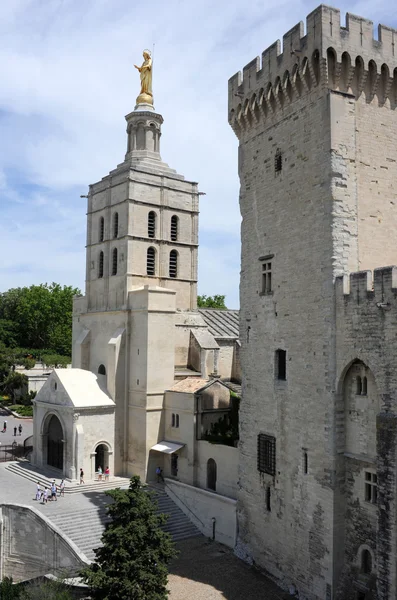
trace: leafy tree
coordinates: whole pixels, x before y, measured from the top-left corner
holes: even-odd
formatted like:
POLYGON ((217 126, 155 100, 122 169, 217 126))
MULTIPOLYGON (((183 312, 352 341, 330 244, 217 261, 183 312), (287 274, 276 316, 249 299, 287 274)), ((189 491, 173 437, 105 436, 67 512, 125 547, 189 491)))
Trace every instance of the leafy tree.
POLYGON ((20 596, 21 600, 73 600, 73 597, 67 586, 60 580, 48 580, 26 587, 20 596))
POLYGON ((149 493, 144 491, 138 476, 131 477, 129 490, 118 489, 106 492, 115 502, 108 507, 108 512, 112 519, 102 537, 103 547, 95 550, 96 558, 95 562, 83 570, 82 576, 91 589, 91 595, 94 600, 166 600, 168 593, 166 588, 168 571, 167 565, 176 555, 171 536, 160 528, 166 522, 167 516, 156 514, 156 505, 149 493))
POLYGON ((13 584, 12 578, 6 577, 0 581, 0 600, 19 600, 21 597, 21 591, 19 587, 13 584))
POLYGON ((15 400, 17 391, 22 389, 27 386, 28 382, 27 376, 19 372, 12 371, 8 375, 4 380, 1 385, 1 389, 3 393, 7 395, 13 400, 15 400))
POLYGON ((213 295, 215 296, 197 295, 197 304, 199 308, 227 309, 227 306, 225 304, 225 295, 213 295))

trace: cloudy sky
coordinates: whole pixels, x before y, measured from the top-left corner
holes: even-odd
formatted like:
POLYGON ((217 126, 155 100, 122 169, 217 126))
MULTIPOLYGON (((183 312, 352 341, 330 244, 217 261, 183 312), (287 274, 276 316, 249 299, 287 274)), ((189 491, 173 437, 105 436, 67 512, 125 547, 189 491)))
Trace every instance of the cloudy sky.
MULTIPOLYGON (((141 62, 141 50, 155 43, 154 97, 156 110, 163 114, 162 158, 188 179, 198 181, 206 196, 201 197, 199 272, 199 294, 226 294, 228 307, 238 307, 239 265, 240 250, 237 163, 237 140, 227 122, 227 79, 318 6, 319 1, 216 0, 153 0, 146 2, 135 0, 0 0, 0 292, 12 287, 55 281, 84 288, 86 201, 79 196, 86 193, 88 184, 98 181, 124 159, 126 141, 124 115, 132 111, 139 88, 139 76, 132 64, 141 62)), ((397 27, 397 18, 393 2, 353 1, 338 4, 343 16, 345 10, 397 27)))

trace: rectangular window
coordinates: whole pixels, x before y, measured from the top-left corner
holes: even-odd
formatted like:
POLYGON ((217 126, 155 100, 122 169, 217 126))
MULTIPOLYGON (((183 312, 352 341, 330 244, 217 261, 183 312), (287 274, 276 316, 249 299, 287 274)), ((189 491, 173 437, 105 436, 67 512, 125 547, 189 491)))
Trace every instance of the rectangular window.
POLYGON ((262 293, 265 294, 269 294, 272 290, 272 282, 271 278, 272 278, 271 262, 266 262, 262 263, 262 293))
POLYGON ((275 360, 276 374, 276 378, 279 380, 286 380, 286 351, 284 350, 279 349, 277 350, 276 351, 275 360))
POLYGON ((276 451, 276 438, 265 434, 259 434, 257 441, 257 467, 260 472, 265 473, 272 475, 275 475, 276 451))
POLYGON ((377 475, 371 472, 365 471, 365 501, 373 504, 377 504, 377 475))

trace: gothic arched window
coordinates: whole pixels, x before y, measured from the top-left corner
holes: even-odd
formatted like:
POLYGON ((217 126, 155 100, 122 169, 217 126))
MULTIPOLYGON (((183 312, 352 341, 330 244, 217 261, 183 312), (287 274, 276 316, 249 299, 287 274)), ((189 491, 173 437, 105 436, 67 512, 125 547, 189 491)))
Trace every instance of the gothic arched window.
POLYGON ((207 488, 212 489, 210 490, 216 491, 217 471, 217 467, 216 463, 214 459, 210 458, 207 463, 207 488))
POLYGON ((115 248, 113 249, 112 258, 112 275, 117 275, 118 257, 118 253, 117 248, 115 248))
POLYGON ((104 239, 104 217, 100 217, 99 224, 99 242, 102 242, 104 239))
POLYGON ((178 222, 179 220, 177 216, 175 215, 174 214, 171 218, 171 240, 173 241, 177 241, 178 237, 178 222))
POLYGON ((147 275, 155 275, 155 264, 156 252, 154 248, 153 247, 149 247, 147 251, 147 275))
POLYGON ((102 278, 104 273, 104 254, 102 251, 99 253, 98 272, 98 278, 102 278))
POLYGON ((113 214, 113 238, 117 238, 118 237, 119 223, 119 216, 117 212, 113 214))
POLYGON ((148 215, 148 237, 150 238, 154 238, 156 233, 156 214, 154 211, 150 211, 148 215))
POLYGON ((171 250, 169 260, 169 277, 174 278, 176 278, 178 274, 178 254, 176 250, 171 250))

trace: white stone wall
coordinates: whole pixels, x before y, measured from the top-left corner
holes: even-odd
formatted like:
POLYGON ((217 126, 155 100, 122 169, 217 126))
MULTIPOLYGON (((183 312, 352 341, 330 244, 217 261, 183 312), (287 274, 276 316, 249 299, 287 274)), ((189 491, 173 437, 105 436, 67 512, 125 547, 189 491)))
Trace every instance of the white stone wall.
POLYGON ((238 449, 220 444, 212 444, 206 441, 198 441, 197 446, 197 455, 196 459, 197 465, 197 484, 199 488, 207 489, 207 461, 212 458, 216 462, 217 472, 216 493, 236 500, 238 488, 238 449))
MULTIPOLYGON (((195 399, 194 394, 168 391, 165 395, 164 426, 164 435, 163 439, 179 443, 185 444, 184 448, 178 451, 178 472, 177 476, 182 482, 193 485, 195 480, 195 469, 197 446, 194 415, 195 409, 194 405, 195 399), (172 414, 179 415, 179 427, 172 426, 172 414)), ((171 474, 171 455, 166 455, 163 457, 164 475, 170 478, 171 474)))

